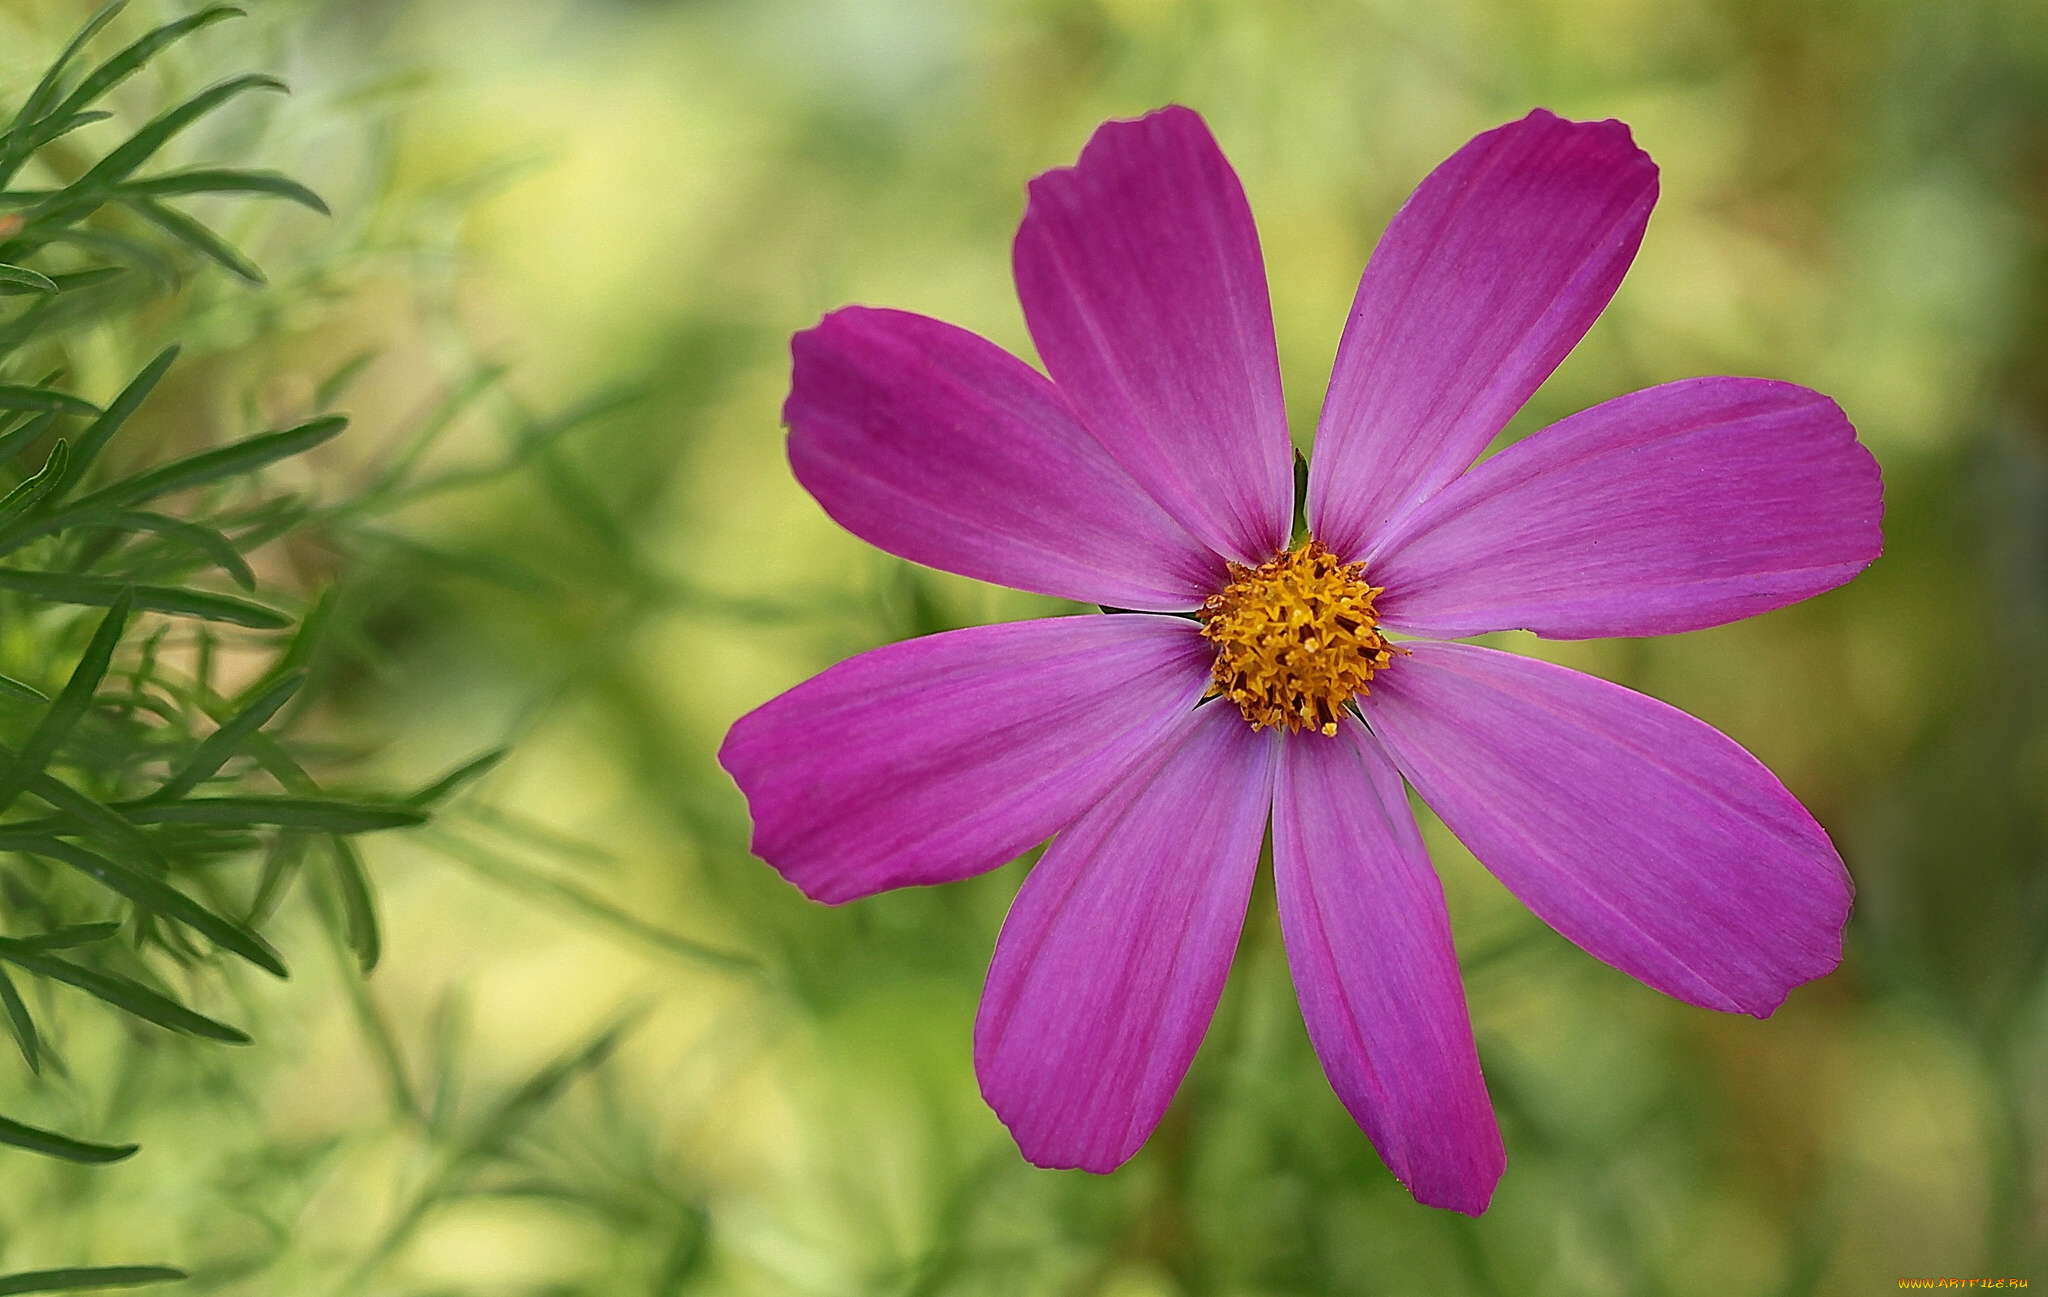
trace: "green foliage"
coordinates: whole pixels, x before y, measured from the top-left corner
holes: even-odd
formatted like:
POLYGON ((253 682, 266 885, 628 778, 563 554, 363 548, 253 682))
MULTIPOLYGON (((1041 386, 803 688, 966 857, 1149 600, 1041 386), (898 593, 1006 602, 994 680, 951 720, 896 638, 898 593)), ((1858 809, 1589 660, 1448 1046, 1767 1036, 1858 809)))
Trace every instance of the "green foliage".
MULTIPOLYGON (((308 840, 326 842, 344 887, 347 939, 368 971, 375 963, 374 899, 349 836, 422 824, 434 799, 327 793, 294 754, 284 709, 300 696, 321 626, 290 590, 257 602, 207 588, 223 576, 249 593, 260 585, 247 556, 318 518, 319 502, 266 487, 263 470, 322 447, 348 424, 334 414, 175 457, 122 441, 179 357, 166 347, 103 408, 67 388, 63 366, 30 378, 84 328, 137 329, 146 302, 125 281, 199 257, 256 284, 263 274, 227 241, 165 201, 202 194, 283 198, 324 215, 327 206, 306 187, 274 172, 203 168, 148 173, 173 138, 249 91, 283 89, 272 76, 235 75, 166 109, 89 164, 62 159, 41 170, 63 182, 44 188, 13 185, 70 133, 110 116, 95 105, 179 40, 242 11, 218 5, 154 28, 96 66, 85 67, 86 49, 124 6, 117 0, 90 19, 0 132, 0 289, 17 304, 0 314, 0 550, 0 879, 11 935, 0 935, 0 991, 10 1032, 32 1074, 70 1073, 37 1017, 42 985, 63 985, 126 1019, 210 1043, 247 1044, 248 1033, 186 1003, 226 954, 282 979, 287 964, 259 929, 290 880, 278 862, 297 858, 308 840), (213 667, 227 653, 271 664, 244 687, 221 684, 213 667), (139 507, 168 499, 169 513, 139 507)), ((184 1277, 166 1266, 47 1270, 0 1277, 0 1292, 65 1291, 155 1283, 184 1277)), ((0 1117, 0 1143, 85 1165, 121 1161, 137 1151, 0 1117)))

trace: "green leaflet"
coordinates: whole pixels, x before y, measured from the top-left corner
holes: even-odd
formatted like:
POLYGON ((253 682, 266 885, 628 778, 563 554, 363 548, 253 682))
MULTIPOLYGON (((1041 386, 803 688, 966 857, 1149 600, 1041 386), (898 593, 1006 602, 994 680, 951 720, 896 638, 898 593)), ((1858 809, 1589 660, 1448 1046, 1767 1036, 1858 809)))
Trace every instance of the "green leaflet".
POLYGON ((12 849, 31 852, 69 865, 144 908, 175 920, 205 935, 212 941, 282 979, 289 976, 287 968, 273 947, 259 936, 207 910, 196 901, 158 877, 52 837, 14 838, 12 849))
POLYGON ((108 607, 125 591, 131 591, 135 609, 230 623, 258 629, 282 629, 292 624, 292 619, 281 611, 236 598, 187 589, 147 585, 132 585, 114 580, 0 567, 0 590, 13 590, 52 602, 108 607))
POLYGON ((59 291, 58 285, 46 276, 21 266, 0 263, 0 294, 12 290, 54 294, 59 291))
POLYGON ((188 169, 130 182, 122 188, 127 192, 156 198, 197 194, 248 194, 275 197, 296 203, 322 215, 332 215, 327 204, 309 188, 279 173, 266 171, 219 169, 188 169))
POLYGON ((202 743, 189 762, 144 801, 148 803, 170 802, 183 797, 218 771, 241 747, 244 741, 261 727, 296 694, 307 676, 303 669, 287 673, 269 686, 256 698, 245 705, 202 743))
POLYGON ((10 763, 0 769, 0 813, 6 812, 34 776, 38 776, 89 706, 108 668, 134 602, 131 591, 124 589, 114 600, 59 698, 51 703, 40 722, 10 763))
POLYGON ((182 1280, 188 1277, 184 1271, 161 1265, 118 1266, 56 1269, 0 1276, 0 1297, 10 1297, 14 1295, 137 1286, 182 1280))
POLYGON ((134 1144, 106 1145, 79 1140, 0 1116, 0 1143, 68 1161, 90 1164, 101 1164, 119 1161, 133 1155, 140 1147, 134 1144))
POLYGON ((198 1013, 131 979, 60 959, 18 940, 0 937, 0 958, 25 970, 73 986, 117 1008, 169 1030, 230 1044, 246 1044, 251 1040, 245 1032, 198 1013))
POLYGON ((246 796, 195 798, 159 803, 146 800, 113 804, 112 808, 133 824, 203 824, 236 826, 275 825, 338 834, 353 834, 416 826, 429 819, 424 811, 403 805, 383 805, 313 797, 246 796))

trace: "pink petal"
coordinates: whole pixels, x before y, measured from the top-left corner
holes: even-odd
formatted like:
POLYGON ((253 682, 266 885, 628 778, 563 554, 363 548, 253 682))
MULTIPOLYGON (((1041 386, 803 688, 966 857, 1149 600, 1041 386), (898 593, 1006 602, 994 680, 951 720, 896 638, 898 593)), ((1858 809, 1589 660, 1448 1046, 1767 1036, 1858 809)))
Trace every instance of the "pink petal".
POLYGON ((1155 1127, 1180 1083, 1213 1014, 1240 933, 1271 803, 1277 732, 1254 734, 1234 707, 1219 702, 1185 717, 1171 752, 1160 754, 1055 840, 1022 888, 999 938, 975 1029, 975 1064, 984 1095, 1033 1164, 1108 1172, 1131 1157, 1155 1127))
POLYGON ((1366 268, 1337 355, 1311 464, 1308 504, 1313 533, 1340 555, 1361 556, 1390 522, 1465 470, 1564 357, 1603 309, 1631 263, 1657 195, 1657 170, 1621 122, 1572 123, 1541 110, 1473 139, 1427 177, 1390 224, 1366 268))
POLYGON ((1211 654, 1192 621, 1134 614, 1078 616, 965 629, 886 646, 845 661, 763 705, 734 723, 718 756, 747 797, 755 825, 753 851, 813 899, 837 903, 898 886, 952 881, 997 867, 1071 823, 1187 714, 1205 689, 1211 654))
POLYGON ((783 417, 790 427, 789 456, 796 476, 837 522, 872 544, 915 562, 1011 587, 1117 607, 1162 611, 1191 610, 1226 579, 1223 563, 1163 512, 1078 422, 1055 387, 1028 365, 973 334, 929 318, 895 311, 848 307, 793 338, 794 375, 783 417))
POLYGON ((1848 580, 1878 556, 1883 495, 1878 466, 1838 407, 1823 395, 1789 384, 1742 378, 1701 378, 1633 393, 1577 414, 1500 452, 1405 516, 1368 561, 1386 624, 1406 633, 1444 639, 1518 627, 1556 638, 1657 635, 1722 624, 1804 599, 1848 580))
POLYGON ((1274 800, 1273 845, 1279 908, 1287 952, 1308 1032, 1331 1084, 1393 1172, 1421 1202, 1474 1215, 1484 1212, 1505 1166, 1505 1154, 1476 1053, 1442 891, 1410 810, 1401 777, 1365 727, 1346 717, 1336 738, 1299 734, 1285 741, 1274 800))
POLYGON ((1014 276, 1031 333, 1050 375, 1109 453, 1185 528, 1221 554, 1248 564, 1262 563, 1287 544, 1292 514, 1291 456, 1266 281, 1256 228, 1238 179, 1198 114, 1171 106, 1136 121, 1110 121, 1097 130, 1075 166, 1036 177, 1013 249, 1014 276))
POLYGON ((1659 990, 1701 1006, 1768 1017, 1793 987, 1831 971, 1839 962, 1853 885, 1827 835, 1764 765, 1711 727, 1663 703, 1562 667, 1474 646, 1413 641, 1361 702, 1368 723, 1418 792, 1489 869, 1547 923, 1590 953, 1659 990))

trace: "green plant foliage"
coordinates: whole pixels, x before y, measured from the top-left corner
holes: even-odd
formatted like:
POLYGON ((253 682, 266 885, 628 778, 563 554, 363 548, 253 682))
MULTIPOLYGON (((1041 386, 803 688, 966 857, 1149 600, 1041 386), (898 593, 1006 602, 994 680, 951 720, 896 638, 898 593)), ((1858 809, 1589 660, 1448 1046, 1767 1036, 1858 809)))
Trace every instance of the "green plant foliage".
MULTIPOLYGON (((250 593, 260 586, 246 555, 317 518, 318 503, 267 487, 262 471, 323 446, 346 428, 335 414, 170 458, 122 437, 177 362, 178 347, 166 347, 103 408, 67 388, 62 368, 30 381, 35 366, 87 323, 119 328, 142 301, 119 286, 156 268, 204 258, 257 285, 264 276, 244 254, 167 201, 205 194, 282 198, 325 215, 327 206, 305 186, 273 172, 214 168, 151 170, 172 139, 249 91, 284 88, 269 75, 236 75, 170 106, 92 162, 58 161, 55 187, 18 187, 53 145, 108 114, 95 105, 177 42, 242 11, 218 5, 154 28, 95 66, 86 52, 124 6, 117 0, 96 13, 20 105, 0 138, 0 288, 16 305, 0 308, 0 618, 6 673, 0 676, 0 886, 8 900, 0 988, 9 1029, 30 1072, 47 1077, 59 1038, 38 1025, 43 986, 61 985, 136 1023, 216 1044, 247 1044, 247 1032, 187 1003, 192 994, 218 999, 197 975, 231 955, 278 979, 290 976, 282 955, 259 931, 307 839, 327 843, 344 899, 346 937, 366 972, 376 963, 374 898, 349 836, 424 824, 427 806, 461 780, 455 777, 411 799, 325 792, 294 754, 283 712, 306 684, 324 603, 307 616, 289 591, 262 603, 210 589, 223 577, 250 593), (245 688, 219 685, 210 666, 227 648, 272 664, 245 688)), ((155 1283, 184 1277, 167 1266, 120 1266, 39 1271, 0 1277, 0 1292, 67 1291, 155 1283)), ((138 1151, 0 1117, 0 1144, 82 1165, 117 1162, 138 1151)))

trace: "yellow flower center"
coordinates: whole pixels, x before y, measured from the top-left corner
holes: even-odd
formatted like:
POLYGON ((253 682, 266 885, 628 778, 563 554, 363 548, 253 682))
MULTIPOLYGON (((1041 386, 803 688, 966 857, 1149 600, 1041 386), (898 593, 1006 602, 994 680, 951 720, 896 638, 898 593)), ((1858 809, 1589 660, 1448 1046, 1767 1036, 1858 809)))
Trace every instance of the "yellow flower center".
POLYGON ((1341 563, 1319 541, 1314 540, 1256 568, 1230 563, 1230 581, 1223 591, 1206 599, 1201 611, 1202 635, 1217 646, 1209 695, 1229 698, 1255 729, 1280 725, 1335 736, 1339 711, 1354 695, 1369 692, 1367 685, 1376 672, 1386 670, 1399 650, 1378 634, 1374 598, 1383 591, 1362 579, 1363 562, 1341 563))

